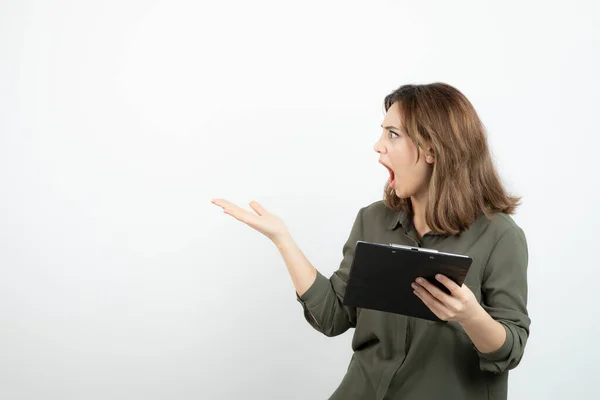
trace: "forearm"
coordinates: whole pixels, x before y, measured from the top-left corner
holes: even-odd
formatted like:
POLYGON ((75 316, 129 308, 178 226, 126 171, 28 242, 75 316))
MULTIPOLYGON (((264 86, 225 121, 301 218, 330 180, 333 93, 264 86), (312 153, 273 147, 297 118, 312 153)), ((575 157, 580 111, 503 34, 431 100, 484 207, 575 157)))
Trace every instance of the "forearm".
POLYGON ((282 256, 298 295, 301 296, 307 291, 314 282, 317 275, 317 271, 312 265, 292 238, 289 234, 273 241, 282 256))
POLYGON ((504 343, 506 339, 506 331, 503 325, 496 321, 480 306, 477 311, 469 320, 460 323, 463 328, 477 349, 482 353, 490 353, 499 349, 504 343))

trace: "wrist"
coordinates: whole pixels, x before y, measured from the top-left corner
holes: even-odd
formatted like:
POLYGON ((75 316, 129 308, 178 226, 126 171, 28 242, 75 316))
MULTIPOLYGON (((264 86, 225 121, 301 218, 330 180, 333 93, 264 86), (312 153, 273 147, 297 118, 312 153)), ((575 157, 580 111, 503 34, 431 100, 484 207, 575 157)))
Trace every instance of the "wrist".
POLYGON ((490 316, 478 302, 472 311, 472 312, 468 314, 465 318, 460 321, 458 321, 460 325, 464 328, 468 328, 468 327, 480 324, 480 323, 490 316))
POLYGON ((285 232, 285 233, 279 235, 272 238, 272 241, 278 249, 284 249, 282 248, 288 247, 294 243, 293 239, 289 232, 285 232))

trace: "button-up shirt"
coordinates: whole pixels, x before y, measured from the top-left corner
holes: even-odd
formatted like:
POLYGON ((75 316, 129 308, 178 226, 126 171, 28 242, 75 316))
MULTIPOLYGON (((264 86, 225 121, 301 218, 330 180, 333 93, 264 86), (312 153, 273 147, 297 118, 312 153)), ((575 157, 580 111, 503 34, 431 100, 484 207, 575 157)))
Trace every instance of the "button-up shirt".
POLYGON ((304 308, 304 316, 313 328, 328 336, 337 336, 354 327, 352 343, 353 355, 344 378, 329 400, 395 400, 452 400, 507 399, 508 372, 521 361, 529 332, 530 320, 527 310, 527 273, 528 255, 526 239, 523 231, 509 215, 496 212, 491 220, 482 213, 468 229, 457 235, 428 233, 419 239, 410 216, 406 212, 392 210, 379 201, 359 210, 349 236, 343 248, 343 258, 338 269, 328 278, 318 272, 316 279, 307 291, 297 298, 304 308), (473 344, 461 326, 455 322, 437 322, 374 310, 348 307, 342 303, 357 240, 387 244, 392 243, 423 247, 471 256, 473 260, 464 283, 469 287, 483 308, 506 329, 506 340, 500 348, 490 353, 481 353, 473 344))

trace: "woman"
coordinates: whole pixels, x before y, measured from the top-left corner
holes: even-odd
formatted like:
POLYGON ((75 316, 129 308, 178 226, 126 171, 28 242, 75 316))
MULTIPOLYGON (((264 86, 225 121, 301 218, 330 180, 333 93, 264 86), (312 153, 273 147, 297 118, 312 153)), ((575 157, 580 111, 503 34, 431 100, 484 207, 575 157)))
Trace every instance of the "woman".
POLYGON ((506 193, 493 166, 483 125, 470 102, 460 91, 446 84, 436 83, 427 85, 404 85, 386 97, 382 133, 374 148, 390 175, 385 187, 383 199, 360 209, 343 250, 343 259, 339 268, 329 279, 320 274, 305 257, 293 240, 282 221, 255 202, 249 203, 256 215, 221 199, 212 201, 227 213, 270 238, 279 249, 290 274, 307 321, 317 330, 328 336, 339 335, 354 326, 353 355, 345 377, 330 399, 457 399, 507 399, 508 371, 520 363, 529 333, 530 320, 527 310, 527 273, 528 255, 525 234, 509 215, 514 213, 520 199, 506 193), (418 246, 472 256, 473 262, 463 285, 459 286, 444 276, 436 278, 450 290, 449 296, 430 282, 419 279, 412 283, 414 292, 443 323, 371 310, 346 307, 342 303, 355 244, 357 240, 418 246))

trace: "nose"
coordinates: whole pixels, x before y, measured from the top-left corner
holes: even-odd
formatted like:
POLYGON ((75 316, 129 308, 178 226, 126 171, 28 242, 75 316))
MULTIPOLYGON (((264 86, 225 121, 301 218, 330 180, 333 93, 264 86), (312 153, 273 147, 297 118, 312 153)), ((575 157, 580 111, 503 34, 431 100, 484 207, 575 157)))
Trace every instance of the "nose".
POLYGON ((375 143, 373 147, 374 151, 381 154, 385 152, 385 147, 382 142, 381 137, 375 142, 375 143))

